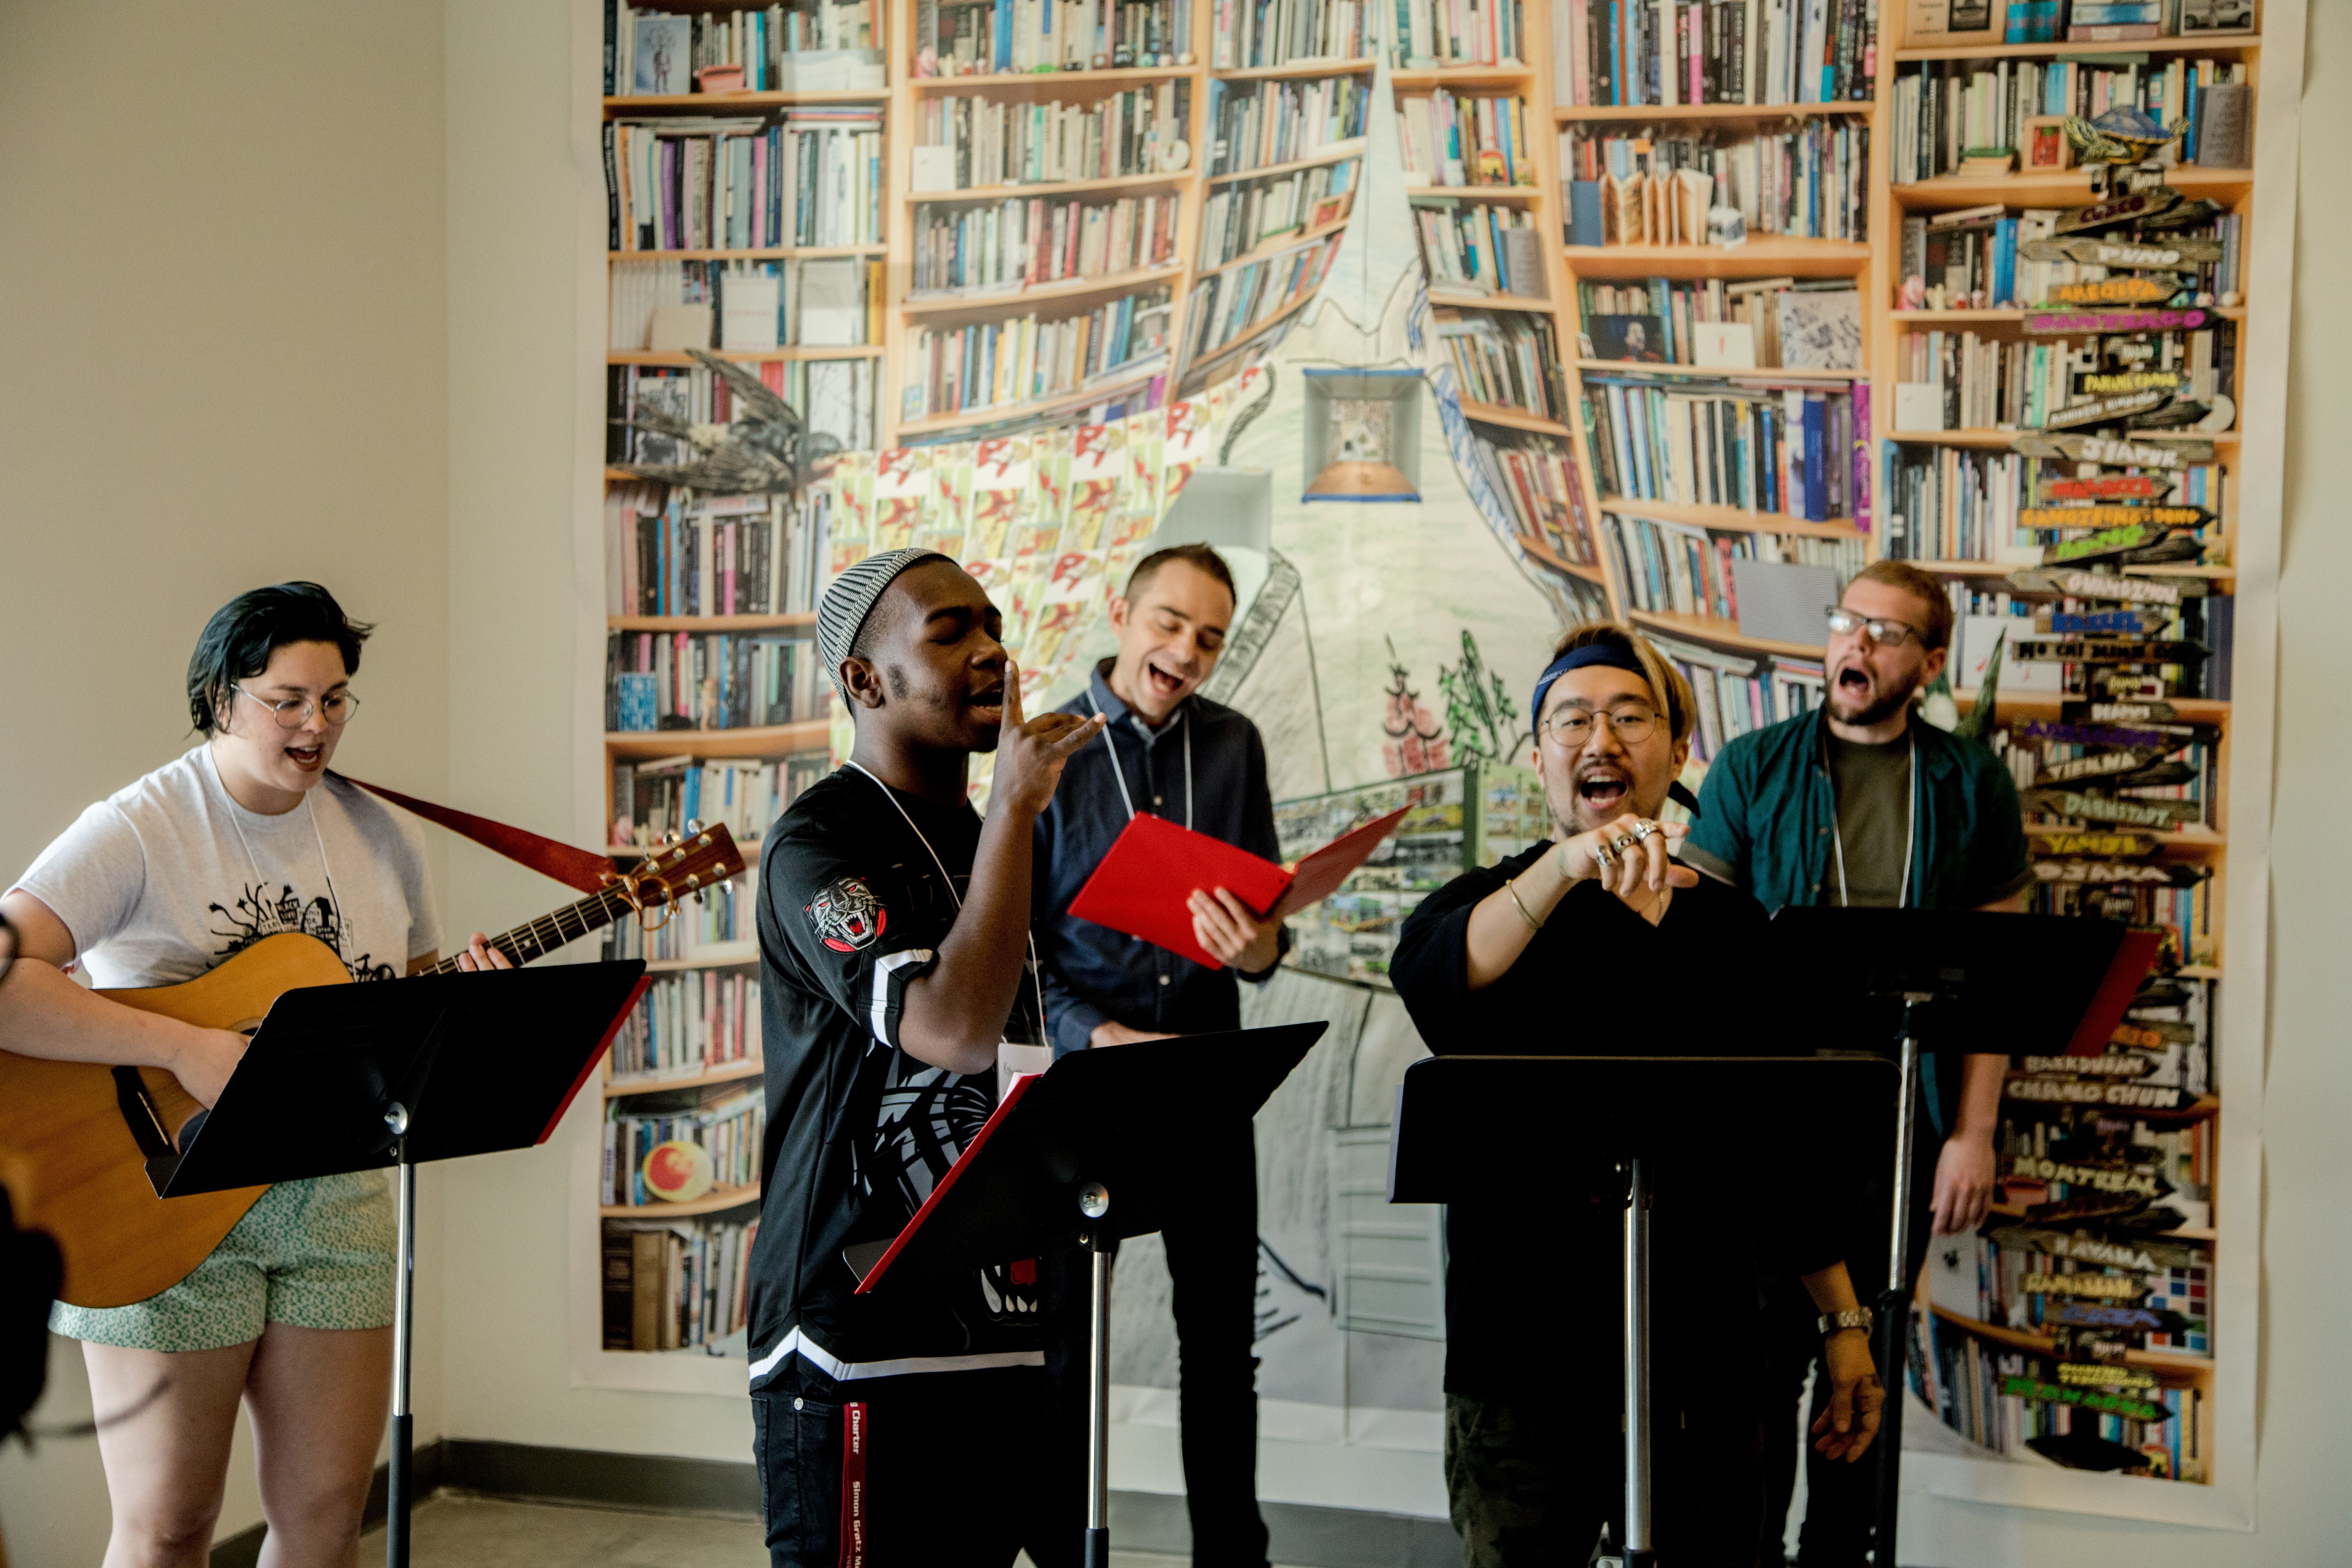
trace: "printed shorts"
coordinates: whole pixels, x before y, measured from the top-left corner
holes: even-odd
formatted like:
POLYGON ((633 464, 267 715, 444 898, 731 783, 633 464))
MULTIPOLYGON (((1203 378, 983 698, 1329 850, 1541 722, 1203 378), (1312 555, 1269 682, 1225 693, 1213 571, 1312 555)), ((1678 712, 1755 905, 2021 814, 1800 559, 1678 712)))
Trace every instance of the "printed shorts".
POLYGON ((172 1353, 224 1348, 259 1339, 268 1321, 322 1330, 367 1330, 391 1325, 394 1304, 395 1222, 387 1180, 382 1173, 363 1172, 276 1184, 269 1188, 188 1278, 147 1300, 119 1308, 91 1309, 54 1302, 49 1321, 53 1332, 87 1342, 172 1353))

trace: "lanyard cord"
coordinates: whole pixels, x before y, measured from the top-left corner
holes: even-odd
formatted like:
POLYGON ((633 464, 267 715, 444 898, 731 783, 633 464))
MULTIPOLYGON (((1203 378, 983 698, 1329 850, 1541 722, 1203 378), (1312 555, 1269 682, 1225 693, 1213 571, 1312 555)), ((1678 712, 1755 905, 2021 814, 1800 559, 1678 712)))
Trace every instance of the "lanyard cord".
MULTIPOLYGON (((1192 757, 1188 707, 1180 721, 1183 744, 1185 784, 1185 826, 1190 831, 1193 826, 1193 784, 1192 757)), ((1105 738, 1111 750, 1115 779, 1130 820, 1138 814, 1124 777, 1123 769, 1118 758, 1116 745, 1108 741, 1108 721, 1105 738)), ((1087 700, 1097 717, 1105 717, 1090 689, 1087 700)), ((1145 760, 1148 768, 1150 742, 1148 738, 1143 741, 1145 760)))
MULTIPOLYGON (((319 850, 331 909, 333 913, 339 937, 349 934, 342 930, 342 914, 339 895, 333 884, 331 863, 319 823, 312 792, 306 792, 304 798, 319 850)), ((257 896, 262 891, 260 885, 265 879, 238 816, 239 808, 232 796, 230 800, 230 821, 247 854, 255 877, 257 896)), ((213 763, 216 781, 219 777, 216 760, 213 763)), ((227 794, 223 782, 223 794, 227 794)))
MULTIPOLYGON (((1897 909, 1907 907, 1914 851, 1916 847, 1916 796, 1919 786, 1916 737, 1914 733, 1909 750, 1906 857, 1898 893, 1897 909)), ((1832 833, 1840 883, 1841 907, 1851 907, 1842 835, 1834 791, 1834 776, 1832 773, 1832 833)), ((1823 743, 1823 763, 1828 763, 1826 730, 1823 743)))
MULTIPOLYGON (((852 759, 846 764, 870 779, 898 811, 932 860, 959 913, 962 910, 961 900, 936 851, 893 791, 862 764, 852 759)), ((1033 933, 1027 936, 1029 958, 1028 968, 1038 1007, 1038 1021, 1041 1031, 1045 1026, 1045 1013, 1033 933)))

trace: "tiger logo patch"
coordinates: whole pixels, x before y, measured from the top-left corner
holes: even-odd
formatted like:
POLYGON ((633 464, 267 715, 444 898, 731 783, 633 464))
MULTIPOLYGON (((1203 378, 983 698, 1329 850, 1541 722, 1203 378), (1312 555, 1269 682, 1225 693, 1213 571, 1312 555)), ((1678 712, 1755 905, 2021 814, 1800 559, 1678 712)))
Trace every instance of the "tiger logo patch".
POLYGON ((845 876, 823 889, 804 909, 815 932, 827 948, 842 953, 855 952, 867 946, 887 929, 887 912, 863 879, 845 876))

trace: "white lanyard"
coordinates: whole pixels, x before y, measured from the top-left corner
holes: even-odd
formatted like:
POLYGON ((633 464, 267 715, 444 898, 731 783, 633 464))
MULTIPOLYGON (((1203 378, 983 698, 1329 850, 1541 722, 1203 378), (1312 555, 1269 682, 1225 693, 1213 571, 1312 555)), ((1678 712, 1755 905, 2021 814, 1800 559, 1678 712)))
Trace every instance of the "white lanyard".
MULTIPOLYGON (((961 897, 954 889, 953 882, 933 847, 892 790, 862 764, 852 759, 847 764, 873 781, 898 811, 931 858, 959 913, 962 908, 961 897)), ((1033 933, 1027 937, 1029 957, 1028 969, 1037 1004, 1039 1027, 1044 1028, 1045 1015, 1033 933)))
MULTIPOLYGON (((1188 708, 1180 720, 1182 731, 1185 787, 1185 826, 1189 831, 1193 826, 1193 777, 1188 708)), ((1115 779, 1130 820, 1138 814, 1124 779, 1123 771, 1117 755, 1116 744, 1108 742, 1108 720, 1089 688, 1087 699, 1097 716, 1106 718, 1106 742, 1110 744, 1115 779)), ((1144 741, 1146 763, 1149 767, 1149 738, 1144 741)))
MULTIPOLYGON (((1906 908, 1916 841, 1916 794, 1919 786, 1916 733, 1909 747, 1906 855, 1896 908, 1906 908)), ((1832 833, 1840 883, 1841 907, 1850 907, 1849 892, 1832 770, 1832 833)), ((1830 766, 1826 733, 1823 742, 1823 762, 1825 768, 1830 766)))

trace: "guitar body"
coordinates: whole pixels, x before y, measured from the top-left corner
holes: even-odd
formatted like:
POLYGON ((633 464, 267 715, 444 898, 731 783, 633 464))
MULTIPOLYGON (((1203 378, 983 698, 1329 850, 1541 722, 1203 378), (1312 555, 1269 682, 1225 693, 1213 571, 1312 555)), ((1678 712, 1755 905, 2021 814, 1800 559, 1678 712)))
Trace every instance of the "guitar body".
MULTIPOLYGON (((49 1232, 64 1255, 64 1278, 58 1299, 84 1308, 117 1307, 146 1300, 184 1279, 218 1244, 261 1195, 265 1186, 161 1200, 147 1179, 143 1152, 131 1128, 112 1068, 100 1064, 34 1058, 0 1050, 0 1155, 19 1225, 49 1232)), ((262 939, 205 974, 177 985, 100 992, 114 1002, 206 1027, 249 1030, 286 990, 350 982, 350 974, 333 951, 314 938, 289 931, 262 939)), ((172 1138, 201 1106, 167 1070, 137 1068, 172 1138)))

